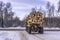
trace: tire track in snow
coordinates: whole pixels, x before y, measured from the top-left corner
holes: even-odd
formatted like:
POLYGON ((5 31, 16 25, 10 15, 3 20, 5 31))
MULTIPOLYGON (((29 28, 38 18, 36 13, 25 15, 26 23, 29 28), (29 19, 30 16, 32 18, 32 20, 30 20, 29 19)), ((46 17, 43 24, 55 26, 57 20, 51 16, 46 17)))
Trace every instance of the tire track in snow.
POLYGON ((21 33, 21 38, 22 36, 21 40, 46 40, 47 38, 45 36, 38 34, 39 35, 35 34, 29 34, 25 31, 24 31, 22 32, 21 33))
POLYGON ((20 32, 21 36, 21 40, 28 40, 27 34, 24 33, 26 32, 22 33, 24 32, 20 32))
POLYGON ((33 34, 33 36, 34 36, 41 40, 47 40, 48 38, 43 34, 33 34))
MULTIPOLYGON (((39 37, 35 34, 31 34, 33 35, 26 33, 28 32, 23 32, 22 35, 22 40, 29 40, 31 39, 32 36, 33 39, 37 38, 39 40, 46 40, 44 38, 40 37, 39 37), (30 39, 29 38, 30 36, 30 39), (23 38, 24 38, 25 39, 23 39, 23 38)), ((40 36, 39 33, 38 35, 40 36)))
MULTIPOLYGON (((34 36, 41 40, 46 40, 44 38, 40 37, 38 37, 38 36, 34 34, 33 36, 34 36)), ((40 35, 39 34, 39 36, 40 36, 40 35)))

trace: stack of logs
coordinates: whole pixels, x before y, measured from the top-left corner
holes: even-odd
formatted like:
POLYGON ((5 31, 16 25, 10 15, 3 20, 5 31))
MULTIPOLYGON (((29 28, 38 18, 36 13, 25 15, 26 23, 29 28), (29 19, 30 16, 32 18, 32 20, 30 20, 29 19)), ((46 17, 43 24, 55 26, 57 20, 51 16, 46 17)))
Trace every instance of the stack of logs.
POLYGON ((27 20, 30 20, 31 23, 39 24, 42 25, 44 20, 43 19, 42 15, 44 15, 40 12, 35 12, 37 11, 33 12, 32 12, 28 15, 27 20))

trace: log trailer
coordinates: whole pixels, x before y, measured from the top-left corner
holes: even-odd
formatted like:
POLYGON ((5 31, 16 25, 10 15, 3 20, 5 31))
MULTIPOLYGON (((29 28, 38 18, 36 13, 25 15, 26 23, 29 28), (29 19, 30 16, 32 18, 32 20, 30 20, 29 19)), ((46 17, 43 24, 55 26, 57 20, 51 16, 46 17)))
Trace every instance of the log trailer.
POLYGON ((27 27, 26 25, 26 30, 30 35, 32 31, 37 32, 43 34, 43 24, 44 22, 43 17, 43 13, 38 11, 37 12, 36 11, 32 12, 28 15, 26 19, 27 19, 26 22, 27 27))

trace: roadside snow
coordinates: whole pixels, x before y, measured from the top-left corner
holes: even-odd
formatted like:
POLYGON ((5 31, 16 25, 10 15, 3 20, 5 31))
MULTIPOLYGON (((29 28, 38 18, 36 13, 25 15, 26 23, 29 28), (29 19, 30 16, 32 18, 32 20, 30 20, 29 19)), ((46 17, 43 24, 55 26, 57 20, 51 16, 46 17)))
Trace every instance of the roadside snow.
POLYGON ((19 27, 6 27, 4 28, 0 27, 0 29, 26 29, 26 27, 22 27, 18 26, 19 27))
POLYGON ((0 40, 21 40, 19 32, 15 31, 0 31, 0 40))
POLYGON ((43 29, 46 30, 60 30, 60 28, 56 27, 55 29, 54 27, 50 28, 46 27, 46 28, 43 29))

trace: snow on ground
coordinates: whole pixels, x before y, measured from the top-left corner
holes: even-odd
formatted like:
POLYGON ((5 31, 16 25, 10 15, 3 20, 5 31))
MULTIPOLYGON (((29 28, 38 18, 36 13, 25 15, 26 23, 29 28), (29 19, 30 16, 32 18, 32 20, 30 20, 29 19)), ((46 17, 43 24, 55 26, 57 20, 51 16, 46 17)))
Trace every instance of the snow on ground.
POLYGON ((52 29, 50 30, 57 29, 55 30, 59 29, 60 29, 60 28, 57 27, 53 28, 55 27, 47 28, 49 27, 44 27, 44 29, 52 29))
POLYGON ((23 27, 20 26, 16 27, 3 27, 5 28, 0 27, 0 29, 26 29, 26 27, 23 27))
POLYGON ((60 31, 44 31, 44 34, 37 34, 39 33, 34 34, 30 34, 25 31, 0 31, 0 40, 60 40, 60 31))
MULTIPOLYGON (((0 27, 0 29, 24 29, 25 31, 26 27, 23 27, 19 26, 17 27, 6 27, 4 28, 0 27)), ((43 27, 45 31, 46 30, 60 30, 60 28, 56 27, 49 28, 47 27, 43 27)))
MULTIPOLYGON (((25 31, 0 31, 0 40, 60 40, 60 31, 48 31, 44 31, 44 34, 37 34, 39 33, 34 34, 30 34, 25 31)), ((24 27, 10 27, 8 28, 0 28, 1 29, 27 29, 24 27)), ((58 30, 59 29, 60 30, 60 28, 44 28, 44 30, 47 30, 45 29, 50 30, 48 29, 52 30, 56 30, 54 29, 58 30)))
POLYGON ((60 31, 45 31, 44 34, 43 34, 42 35, 40 34, 38 35, 36 34, 36 36, 41 38, 45 40, 60 40, 60 31), (40 36, 39 35, 40 35, 40 36))
POLYGON ((17 31, 0 31, 0 40, 21 40, 20 35, 17 31))
POLYGON ((60 31, 45 31, 44 34, 29 34, 25 32, 24 34, 26 35, 27 40, 60 40, 60 31))

